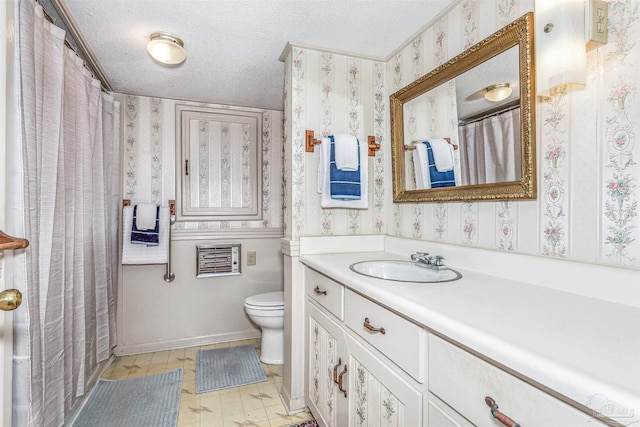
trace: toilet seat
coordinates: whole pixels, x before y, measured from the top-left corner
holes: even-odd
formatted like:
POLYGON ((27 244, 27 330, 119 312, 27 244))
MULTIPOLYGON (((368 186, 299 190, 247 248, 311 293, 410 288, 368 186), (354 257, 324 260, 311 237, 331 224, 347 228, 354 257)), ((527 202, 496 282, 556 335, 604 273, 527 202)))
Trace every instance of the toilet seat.
POLYGON ((284 310, 284 295, 283 291, 277 291, 275 292, 271 292, 255 295, 248 297, 245 301, 245 307, 252 309, 259 310, 267 311, 284 310))

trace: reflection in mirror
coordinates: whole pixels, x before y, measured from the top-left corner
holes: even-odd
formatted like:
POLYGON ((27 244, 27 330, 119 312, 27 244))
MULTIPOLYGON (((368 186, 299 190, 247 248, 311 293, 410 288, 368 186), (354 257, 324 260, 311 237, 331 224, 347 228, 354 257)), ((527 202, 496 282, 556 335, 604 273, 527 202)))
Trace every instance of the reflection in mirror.
POLYGON ((261 113, 206 107, 199 107, 187 105, 177 105, 177 133, 181 155, 177 162, 177 176, 182 178, 177 186, 179 194, 178 220, 261 220, 261 179, 258 179, 258 168, 261 164, 261 135, 258 131, 262 122, 261 113))
POLYGON ((533 97, 532 14, 527 14, 391 96, 394 191, 394 202, 535 198, 535 151, 533 97))
POLYGON ((515 46, 484 62, 455 78, 458 116, 458 133, 460 149, 460 169, 462 185, 484 184, 517 181, 521 179, 520 102, 519 75, 519 47, 515 46), (490 96, 487 89, 498 85, 508 90, 501 96, 490 96))

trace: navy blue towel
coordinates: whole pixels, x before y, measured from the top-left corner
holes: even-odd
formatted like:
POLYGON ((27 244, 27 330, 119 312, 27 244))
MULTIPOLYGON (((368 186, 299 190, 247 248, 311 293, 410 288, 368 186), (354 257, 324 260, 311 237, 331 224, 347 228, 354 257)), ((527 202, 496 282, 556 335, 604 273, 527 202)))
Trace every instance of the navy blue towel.
POLYGON ((340 200, 359 200, 361 197, 360 174, 360 147, 358 143, 358 169, 355 171, 345 171, 337 169, 335 162, 335 144, 333 135, 330 135, 329 138, 331 142, 330 147, 330 160, 329 164, 330 182, 330 191, 331 199, 340 200))
POLYGON ((160 207, 157 207, 156 215, 155 230, 138 230, 136 227, 136 218, 137 204, 133 210, 133 215, 131 235, 131 244, 143 244, 149 246, 159 246, 159 217, 160 207))
POLYGON ((436 188, 452 186, 456 185, 455 181, 455 177, 454 170, 443 172, 439 172, 436 167, 432 150, 430 143, 427 141, 425 141, 427 148, 429 171, 431 182, 431 188, 436 188))

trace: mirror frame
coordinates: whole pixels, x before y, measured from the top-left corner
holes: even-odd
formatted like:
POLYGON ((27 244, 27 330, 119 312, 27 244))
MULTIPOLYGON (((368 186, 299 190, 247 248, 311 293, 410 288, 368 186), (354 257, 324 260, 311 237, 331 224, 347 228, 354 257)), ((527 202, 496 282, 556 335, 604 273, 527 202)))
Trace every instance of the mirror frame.
POLYGON ((417 202, 436 202, 451 201, 536 199, 535 110, 535 85, 533 12, 529 12, 430 72, 411 83, 390 96, 392 157, 393 197, 394 203, 417 202), (521 145, 522 167, 521 180, 499 183, 481 184, 418 190, 407 190, 405 179, 405 164, 403 104, 431 90, 514 46, 519 46, 521 129, 521 145))

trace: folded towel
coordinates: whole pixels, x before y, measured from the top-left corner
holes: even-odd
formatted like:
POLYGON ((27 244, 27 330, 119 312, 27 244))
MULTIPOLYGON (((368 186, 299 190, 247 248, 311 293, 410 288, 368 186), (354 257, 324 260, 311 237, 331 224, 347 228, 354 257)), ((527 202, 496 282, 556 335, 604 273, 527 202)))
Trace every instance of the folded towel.
POLYGON ((453 147, 446 140, 442 139, 430 139, 429 142, 433 151, 433 155, 436 167, 438 172, 445 172, 453 170, 454 166, 453 147))
POLYGON ((330 160, 329 164, 330 182, 330 194, 332 199, 339 200, 359 200, 361 196, 360 181, 360 177, 359 164, 357 169, 353 171, 349 170, 341 170, 337 168, 335 160, 336 144, 333 136, 330 136, 331 143, 330 148, 330 160))
POLYGON ((427 189, 431 188, 430 171, 427 148, 426 144, 421 142, 415 145, 415 150, 413 150, 414 167, 414 171, 416 179, 416 189, 427 189))
POLYGON ((425 145, 427 146, 427 150, 429 167, 429 175, 431 184, 431 188, 436 188, 452 186, 456 186, 455 179, 454 169, 444 172, 439 172, 437 169, 434 158, 432 147, 429 141, 425 141, 425 145))
POLYGON ((139 221, 138 220, 139 205, 135 205, 133 211, 133 219, 131 227, 131 244, 143 244, 149 246, 157 246, 159 243, 159 207, 155 206, 154 221, 154 227, 151 229, 140 229, 138 225, 139 221))
POLYGON ((147 204, 136 204, 134 211, 134 222, 137 229, 142 231, 147 230, 154 230, 157 225, 157 204, 145 203, 147 204))
POLYGON ((146 246, 146 244, 137 244, 131 243, 131 237, 130 233, 133 226, 133 216, 134 206, 128 206, 123 208, 123 241, 122 264, 164 264, 168 262, 168 253, 169 231, 170 224, 169 221, 170 216, 168 207, 159 207, 159 241, 157 246, 146 246))
POLYGON ((319 153, 318 167, 317 186, 317 192, 322 195, 325 182, 325 173, 327 172, 329 164, 328 155, 329 151, 324 149, 330 146, 331 141, 327 137, 321 138, 321 143, 319 153))
POLYGON ((360 194, 360 199, 342 200, 333 199, 331 196, 330 158, 331 148, 331 140, 328 138, 323 138, 321 145, 321 158, 324 159, 323 166, 324 172, 322 176, 323 183, 321 187, 321 208, 341 208, 364 209, 368 209, 368 149, 366 141, 359 141, 359 158, 360 166, 359 170, 360 194))
POLYGON ((357 171, 359 166, 359 142, 357 138, 353 136, 345 134, 337 134, 333 136, 335 152, 335 165, 338 170, 345 171, 357 171))

